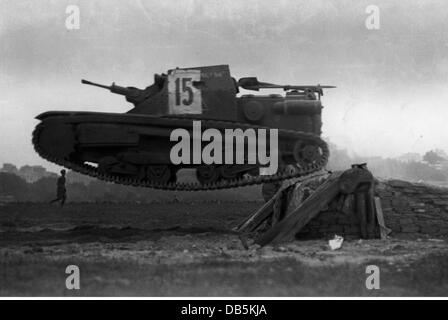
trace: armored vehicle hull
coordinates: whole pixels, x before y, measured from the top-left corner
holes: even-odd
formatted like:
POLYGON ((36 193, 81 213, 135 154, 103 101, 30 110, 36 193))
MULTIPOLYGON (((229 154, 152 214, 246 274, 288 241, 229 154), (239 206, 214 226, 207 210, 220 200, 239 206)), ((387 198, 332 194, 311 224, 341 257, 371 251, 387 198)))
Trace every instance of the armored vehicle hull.
MULTIPOLYGON (((127 100, 134 104, 134 108, 123 114, 114 113, 67 111, 49 111, 38 116, 39 123, 33 133, 33 143, 36 150, 43 158, 72 170, 104 180, 124 184, 172 190, 200 190, 228 188, 279 181, 309 174, 324 168, 328 158, 327 144, 320 138, 321 126, 321 104, 315 93, 321 94, 321 87, 316 87, 293 89, 285 95, 267 95, 263 96, 247 95, 236 97, 239 87, 255 90, 273 85, 260 83, 254 78, 244 78, 237 82, 231 77, 227 65, 195 68, 170 70, 167 75, 156 75, 154 84, 142 90, 130 87, 126 88, 116 86, 106 87, 115 93, 125 95, 127 100), (201 130, 213 129, 225 136, 226 130, 239 130, 240 134, 251 131, 278 129, 278 170, 268 175, 261 175, 264 165, 258 161, 248 163, 250 139, 242 140, 247 151, 243 162, 209 163, 194 161, 174 164, 171 154, 177 142, 172 139, 173 130, 181 129, 189 134, 191 149, 196 144, 201 148, 208 144, 195 136, 195 128, 199 123, 201 130), (179 171, 185 169, 194 169, 194 182, 182 182, 177 179, 179 171)), ((223 148, 222 160, 227 150, 223 148)))

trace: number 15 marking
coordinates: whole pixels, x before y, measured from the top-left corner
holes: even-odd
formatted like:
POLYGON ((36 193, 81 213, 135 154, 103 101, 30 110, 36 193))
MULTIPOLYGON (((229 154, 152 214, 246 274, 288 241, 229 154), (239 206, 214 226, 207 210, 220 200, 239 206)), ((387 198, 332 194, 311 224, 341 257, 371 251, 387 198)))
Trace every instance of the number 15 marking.
POLYGON ((168 106, 169 114, 202 114, 202 94, 201 89, 197 88, 193 85, 196 81, 201 81, 201 75, 200 70, 190 69, 192 70, 180 69, 176 69, 168 74, 168 106))
POLYGON ((191 85, 192 78, 177 78, 175 81, 175 103, 178 107, 181 103, 182 102, 183 105, 188 106, 192 104, 194 96, 193 91, 191 85), (181 81, 182 79, 182 93, 186 92, 188 96, 187 100, 185 98, 181 100, 181 84, 180 86, 181 81))

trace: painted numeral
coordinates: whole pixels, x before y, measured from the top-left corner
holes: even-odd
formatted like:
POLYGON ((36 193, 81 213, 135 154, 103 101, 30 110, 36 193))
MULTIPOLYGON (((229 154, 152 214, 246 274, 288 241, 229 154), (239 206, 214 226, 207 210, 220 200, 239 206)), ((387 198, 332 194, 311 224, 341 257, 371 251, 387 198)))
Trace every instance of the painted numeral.
POLYGON ((191 78, 181 78, 177 78, 175 81, 175 94, 176 104, 177 106, 181 105, 181 101, 183 105, 188 106, 192 104, 194 96, 193 91, 191 85, 191 78), (185 98, 181 100, 181 79, 182 79, 182 92, 186 92, 188 96, 189 97, 185 99, 185 98))

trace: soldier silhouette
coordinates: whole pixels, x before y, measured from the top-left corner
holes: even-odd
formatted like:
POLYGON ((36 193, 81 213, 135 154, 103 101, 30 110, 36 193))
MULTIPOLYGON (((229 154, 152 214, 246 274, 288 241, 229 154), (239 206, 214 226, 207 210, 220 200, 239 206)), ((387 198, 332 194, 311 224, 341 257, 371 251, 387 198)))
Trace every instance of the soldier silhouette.
POLYGON ((50 204, 59 201, 61 202, 61 206, 63 206, 66 200, 66 192, 65 181, 66 183, 65 175, 66 171, 63 169, 60 171, 61 175, 57 181, 57 198, 51 201, 50 204))

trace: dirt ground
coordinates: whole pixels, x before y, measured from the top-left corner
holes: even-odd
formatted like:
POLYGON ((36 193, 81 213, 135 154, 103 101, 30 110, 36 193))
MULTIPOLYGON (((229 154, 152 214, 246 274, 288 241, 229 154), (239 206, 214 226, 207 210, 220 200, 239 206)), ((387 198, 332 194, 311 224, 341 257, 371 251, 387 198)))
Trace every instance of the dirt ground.
POLYGON ((341 249, 334 251, 330 250, 327 239, 298 241, 273 247, 269 246, 261 248, 253 244, 246 250, 232 228, 260 206, 261 202, 194 202, 190 203, 146 204, 69 204, 63 208, 46 204, 9 204, 0 207, 0 296, 448 296, 448 252, 447 239, 416 238, 412 239, 364 240, 345 240, 341 249), (67 265, 78 265, 81 276, 81 290, 68 290, 65 286, 67 265), (380 289, 367 290, 366 285, 366 269, 367 265, 377 265, 380 271, 380 289))

